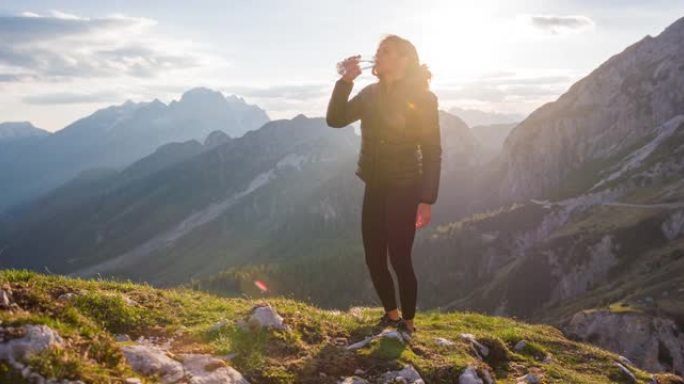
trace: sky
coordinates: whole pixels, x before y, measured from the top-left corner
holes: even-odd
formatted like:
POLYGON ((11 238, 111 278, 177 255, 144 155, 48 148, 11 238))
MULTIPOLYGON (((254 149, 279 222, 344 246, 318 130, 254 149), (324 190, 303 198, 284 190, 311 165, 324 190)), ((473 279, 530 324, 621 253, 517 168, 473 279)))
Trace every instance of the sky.
MULTIPOLYGON (((184 91, 201 86, 240 96, 264 109, 271 119, 291 118, 301 113, 311 117, 322 117, 336 79, 335 63, 353 54, 373 55, 382 36, 394 33, 411 41, 417 48, 421 62, 427 64, 433 73, 431 88, 438 97, 440 109, 459 108, 526 115, 546 102, 552 101, 603 62, 648 35, 655 36, 684 14, 684 0, 616 1, 567 0, 563 1, 500 0, 458 1, 454 0, 312 1, 292 0, 154 1, 60 1, 0 1, 0 121, 25 121, 54 132, 98 109, 130 100, 137 102, 158 99, 166 103, 180 98, 184 91)), ((352 94, 377 79, 367 71, 356 80, 352 94)))

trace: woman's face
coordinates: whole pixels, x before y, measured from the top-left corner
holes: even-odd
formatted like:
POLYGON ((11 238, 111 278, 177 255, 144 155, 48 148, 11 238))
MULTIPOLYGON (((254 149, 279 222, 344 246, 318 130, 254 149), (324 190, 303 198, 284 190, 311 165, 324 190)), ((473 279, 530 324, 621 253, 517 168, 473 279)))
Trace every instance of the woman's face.
POLYGON ((401 56, 392 43, 384 42, 379 45, 375 55, 375 70, 378 75, 386 75, 395 76, 399 74, 404 73, 404 69, 406 65, 406 58, 401 56))

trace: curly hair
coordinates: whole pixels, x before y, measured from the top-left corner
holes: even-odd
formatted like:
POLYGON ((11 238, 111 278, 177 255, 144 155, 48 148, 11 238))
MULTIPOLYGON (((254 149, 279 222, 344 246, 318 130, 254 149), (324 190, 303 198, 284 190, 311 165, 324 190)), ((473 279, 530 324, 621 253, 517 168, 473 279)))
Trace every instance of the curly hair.
MULTIPOLYGON (((432 74, 427 64, 421 64, 419 58, 416 48, 410 41, 394 34, 386 34, 379 43, 379 46, 386 42, 394 44, 400 56, 408 56, 408 64, 406 76, 409 80, 416 83, 416 87, 422 90, 428 90, 432 76, 432 74)), ((374 67, 372 71, 373 75, 382 80, 374 67)))

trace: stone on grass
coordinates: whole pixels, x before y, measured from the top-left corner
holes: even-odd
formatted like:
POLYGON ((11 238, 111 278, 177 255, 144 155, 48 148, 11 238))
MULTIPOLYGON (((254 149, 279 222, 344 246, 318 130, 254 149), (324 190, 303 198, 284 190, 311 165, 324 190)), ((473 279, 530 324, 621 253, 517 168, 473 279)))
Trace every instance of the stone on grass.
POLYGON ((10 307, 12 301, 11 298, 11 291, 9 290, 1 289, 0 292, 0 308, 5 308, 5 309, 10 307))
POLYGON ((349 350, 356 350, 364 347, 370 343, 373 339, 374 337, 369 336, 360 341, 347 346, 346 349, 349 350))
MULTIPOLYGON (((14 338, 0 344, 0 359, 7 360, 24 360, 29 354, 39 352, 50 347, 61 347, 63 344, 63 340, 59 334, 46 325, 36 325, 30 324, 23 326, 25 333, 22 337, 14 338)), ((6 327, 8 328, 2 328, 3 333, 17 328, 6 327)))
POLYGON ((454 342, 448 339, 441 337, 436 337, 435 340, 436 344, 440 346, 450 346, 455 344, 454 342))
POLYGON ((126 342, 131 341, 131 339, 129 335, 125 334, 117 334, 115 335, 114 336, 115 340, 119 342, 126 342))
POLYGON ((181 363, 169 357, 165 351, 158 347, 150 345, 134 345, 132 346, 124 346, 121 349, 128 363, 135 372, 148 376, 158 374, 163 384, 175 383, 183 379, 185 375, 183 367, 181 363))
POLYGON ((399 331, 387 328, 382 331, 378 334, 371 336, 367 336, 362 340, 353 344, 347 346, 346 349, 349 350, 356 350, 364 347, 371 343, 375 339, 382 338, 386 338, 395 339, 403 343, 406 341, 399 331))
POLYGON ((162 384, 186 383, 191 384, 212 384, 216 383, 231 384, 250 384, 236 369, 227 365, 224 359, 206 354, 181 354, 175 356, 157 346, 145 344, 146 345, 124 346, 122 350, 128 363, 137 373, 147 376, 158 375, 162 384))
POLYGON ((286 330, 287 326, 284 324, 283 319, 270 304, 262 304, 254 307, 248 321, 248 324, 253 327, 264 328, 268 328, 280 330, 286 330))
POLYGON ((352 376, 350 377, 346 377, 338 381, 337 384, 368 384, 370 383, 366 380, 360 377, 356 376, 352 376))
POLYGON ((60 295, 58 298, 59 301, 66 301, 71 299, 76 296, 77 296, 77 294, 73 292, 68 292, 60 295))
POLYGON ((225 361, 208 354, 180 354, 179 357, 186 372, 190 377, 189 384, 211 384, 215 383, 234 384, 249 384, 249 382, 236 370, 225 363, 225 361))
POLYGON ((478 354, 480 358, 486 357, 489 353, 489 348, 482 344, 476 340, 475 336, 469 333, 463 333, 460 335, 463 340, 466 341, 470 342, 473 346, 478 354))
POLYGON ((458 384, 484 384, 482 380, 478 375, 476 369, 472 366, 468 366, 459 377, 458 384))
POLYGON ((530 367, 528 373, 524 375, 517 378, 518 382, 533 384, 540 384, 544 375, 542 371, 536 367, 530 367))
MULTIPOLYGON (((63 348, 65 343, 59 334, 46 325, 38 325, 28 324, 20 327, 0 327, 0 333, 3 334, 5 341, 0 343, 0 360, 6 360, 8 364, 20 373, 23 378, 32 383, 44 383, 49 381, 33 370, 25 363, 30 355, 51 348, 63 348)), ((83 383, 79 380, 75 381, 65 380, 52 382, 62 384, 79 383, 83 383)))
POLYGON ((382 383, 385 384, 395 383, 416 384, 426 384, 412 365, 407 365, 402 369, 398 371, 393 371, 387 372, 382 375, 382 383))
POLYGON ((618 362, 614 362, 615 364, 629 381, 632 382, 636 383, 637 379, 633 373, 624 365, 618 362))
POLYGON ((523 350, 527 345, 527 343, 525 340, 521 340, 517 342, 514 347, 514 350, 519 352, 523 350))

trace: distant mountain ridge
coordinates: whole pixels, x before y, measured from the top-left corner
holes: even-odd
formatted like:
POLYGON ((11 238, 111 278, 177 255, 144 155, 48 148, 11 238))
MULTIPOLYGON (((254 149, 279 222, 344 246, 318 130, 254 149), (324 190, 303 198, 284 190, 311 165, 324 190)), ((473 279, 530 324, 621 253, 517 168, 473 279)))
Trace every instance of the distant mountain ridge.
POLYGON ((522 121, 525 117, 523 114, 491 112, 483 111, 476 109, 468 109, 457 107, 453 107, 448 110, 448 112, 457 116, 463 120, 467 125, 471 127, 487 125, 506 124, 513 124, 522 121))
POLYGON ((0 177, 7 187, 0 199, 0 210, 47 192, 77 175, 80 171, 94 167, 123 167, 151 153, 158 147, 164 144, 189 140, 204 140, 211 132, 222 131, 232 138, 258 128, 270 120, 266 113, 257 106, 248 104, 241 98, 234 96, 224 97, 220 92, 202 88, 195 88, 184 93, 180 99, 167 105, 156 99, 150 102, 128 102, 99 110, 40 140, 23 140, 15 145, 4 146, 0 158, 0 177))
POLYGON ((31 138, 42 137, 50 135, 50 132, 36 127, 29 122, 5 122, 0 124, 0 144, 7 143, 16 140, 31 138))
MULTIPOLYGON (((77 268, 130 252, 138 253, 143 257, 166 252, 170 243, 151 248, 148 243, 152 238, 176 231, 174 243, 181 243, 190 232, 202 229, 200 223, 218 220, 233 209, 252 210, 247 202, 256 198, 263 187, 276 188, 264 197, 270 200, 280 196, 281 201, 272 201, 283 210, 281 217, 270 217, 273 225, 285 218, 292 204, 306 204, 306 195, 315 192, 319 185, 340 175, 340 167, 354 167, 356 151, 353 145, 360 140, 351 130, 333 130, 326 126, 323 118, 310 119, 302 114, 293 119, 272 121, 238 138, 219 137, 223 134, 214 133, 207 138, 205 146, 195 141, 169 144, 121 171, 105 175, 100 179, 87 178, 89 185, 79 185, 83 180, 76 179, 32 204, 32 209, 25 212, 16 212, 13 225, 24 229, 19 232, 11 231, 5 233, 23 233, 28 236, 11 235, 5 255, 15 262, 49 266, 51 270, 69 272, 77 268), (56 231, 62 232, 62 239, 73 238, 73 242, 61 241, 40 250, 31 245, 32 238, 56 231), (50 222, 54 220, 73 222, 72 226, 57 230, 50 222), (58 257, 68 253, 76 264, 70 265, 58 257), (300 194, 284 195, 279 190, 294 189, 300 190, 300 194), (241 207, 231 208, 230 199, 241 199, 241 207), (70 198, 74 190, 81 191, 81 199, 70 198), (32 254, 42 254, 40 258, 24 258, 32 254), (74 252, 73 245, 83 250, 74 252)), ((134 263, 127 262, 114 268, 131 276, 150 277, 151 271, 145 272, 134 263)), ((268 213, 254 206, 253 218, 233 225, 248 227, 259 224, 258 217, 268 213)), ((230 236, 205 241, 207 245, 228 240, 230 236)), ((345 178, 353 179, 353 169, 349 169, 345 178)), ((158 268, 154 276, 161 281, 163 277, 158 268)), ((207 255, 193 261, 213 260, 207 255)), ((223 263, 219 257, 212 262, 223 263)), ((220 247, 210 253, 220 252, 220 247)))

